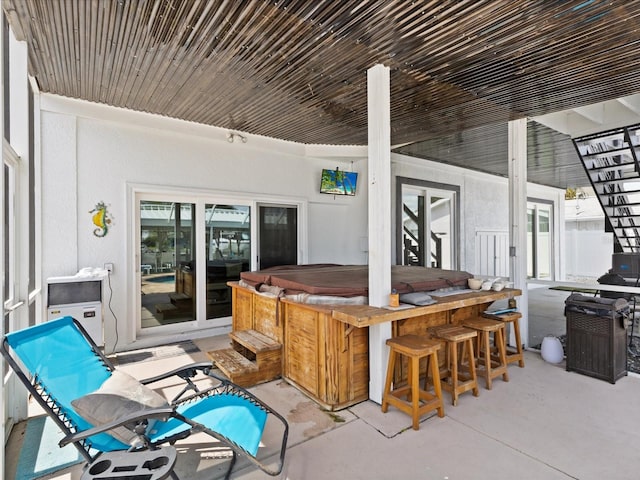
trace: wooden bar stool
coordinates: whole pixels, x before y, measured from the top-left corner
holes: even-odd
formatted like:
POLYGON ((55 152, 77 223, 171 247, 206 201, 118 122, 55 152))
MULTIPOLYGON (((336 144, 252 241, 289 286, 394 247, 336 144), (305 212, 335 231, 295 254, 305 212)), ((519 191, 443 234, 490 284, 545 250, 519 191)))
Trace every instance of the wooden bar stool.
POLYGON ((477 338, 477 330, 455 325, 444 325, 428 329, 434 338, 445 342, 446 346, 445 353, 445 369, 440 372, 442 388, 451 393, 452 403, 456 407, 459 394, 472 390, 475 397, 479 395, 474 355, 473 340, 477 338), (457 350, 460 343, 462 350, 457 350))
POLYGON ((507 364, 512 363, 517 361, 520 368, 524 368, 524 357, 520 333, 519 320, 522 316, 520 312, 507 312, 509 313, 497 314, 499 315, 494 314, 484 313, 483 317, 504 322, 505 324, 505 352, 507 364), (506 337, 506 325, 510 323, 513 326, 516 346, 513 348, 506 345, 507 340, 506 337))
POLYGON ((386 379, 382 401, 382 412, 386 413, 390 404, 412 417, 412 426, 414 430, 419 430, 419 417, 425 413, 435 409, 440 417, 444 417, 444 410, 439 373, 437 353, 440 347, 440 342, 430 339, 425 335, 404 335, 388 339, 386 343, 390 348, 386 379), (408 356, 408 368, 407 385, 391 390, 396 360, 400 355, 408 356), (434 393, 421 389, 419 380, 420 372, 419 364, 421 358, 432 359, 431 364, 432 376, 434 380, 434 393))
POLYGON ((478 346, 476 356, 477 361, 478 375, 482 374, 485 379, 485 386, 489 391, 492 387, 492 379, 502 375, 503 381, 508 382, 508 375, 505 350, 504 333, 504 323, 500 321, 478 317, 463 320, 463 325, 478 332, 478 346), (497 348, 497 361, 492 360, 491 349, 491 336, 492 332, 494 337, 494 344, 497 348))

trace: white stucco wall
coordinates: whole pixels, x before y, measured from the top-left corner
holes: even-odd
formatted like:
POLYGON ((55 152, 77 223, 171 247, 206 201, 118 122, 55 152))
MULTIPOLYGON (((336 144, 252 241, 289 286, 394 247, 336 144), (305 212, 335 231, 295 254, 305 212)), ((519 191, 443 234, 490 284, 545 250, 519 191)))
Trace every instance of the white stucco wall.
POLYGON ((594 280, 605 274, 612 267, 613 239, 613 233, 604 231, 604 218, 583 221, 579 220, 567 221, 565 239, 567 272, 574 280, 587 279, 594 280))
MULTIPOLYGON (((345 146, 342 154, 328 147, 309 146, 249 135, 246 142, 228 143, 225 130, 48 95, 41 95, 41 129, 43 218, 42 235, 43 283, 49 276, 72 275, 84 267, 102 267, 107 261, 116 265, 110 282, 113 292, 111 307, 118 320, 119 348, 131 344, 136 334, 130 323, 137 316, 132 307, 136 290, 134 270, 136 263, 128 253, 132 240, 136 235, 129 193, 133 185, 160 186, 186 192, 226 195, 241 195, 255 199, 279 199, 283 204, 289 199, 305 202, 307 215, 304 258, 309 263, 329 262, 351 264, 367 264, 367 184, 366 157, 345 146), (319 194, 321 168, 352 169, 360 174, 355 198, 319 194), (90 212, 100 200, 107 204, 113 220, 108 234, 103 239, 95 236, 90 212)), ((475 266, 475 234, 478 229, 508 231, 508 180, 443 164, 392 154, 392 189, 395 190, 395 175, 460 186, 461 209, 460 268, 472 272, 475 266)), ((105 338, 108 351, 115 340, 115 320, 109 311, 105 311, 105 338)), ((558 199, 557 189, 542 189, 536 196, 558 199)), ((392 218, 392 258, 395 258, 395 218, 392 218)))
MULTIPOLYGON (((476 249, 476 233, 480 231, 509 232, 509 217, 508 178, 499 177, 436 162, 429 162, 401 155, 393 154, 392 159, 392 174, 396 176, 413 178, 460 187, 461 216, 460 237, 460 269, 476 274, 476 257, 479 253, 476 249)), ((554 221, 555 237, 555 274, 558 279, 564 270, 563 261, 558 252, 562 251, 561 243, 564 232, 564 190, 538 185, 528 184, 526 196, 554 202, 557 206, 554 221)), ((395 221, 392 226, 395 235, 395 221)), ((391 187, 395 188, 395 180, 391 187)), ((395 236, 393 244, 395 249, 395 236)))
POLYGON ((460 253, 460 263, 459 268, 475 274, 475 234, 478 229, 501 231, 508 231, 508 184, 506 179, 436 162, 427 162, 399 155, 392 155, 392 170, 394 175, 460 187, 460 200, 461 223, 459 235, 460 253))
MULTIPOLYGON (((366 163, 363 158, 309 157, 303 145, 249 136, 247 142, 229 143, 223 130, 44 95, 41 120, 43 179, 43 282, 50 276, 72 275, 84 267, 102 267, 107 261, 116 265, 110 282, 113 292, 112 308, 118 319, 119 345, 130 343, 135 332, 126 322, 136 317, 130 306, 135 286, 131 280, 134 263, 127 258, 127 245, 132 237, 133 213, 127 200, 130 184, 145 184, 177 188, 186 191, 244 195, 257 200, 266 198, 284 203, 289 199, 307 202, 308 245, 301 245, 307 262, 367 263, 360 238, 367 236, 367 206, 366 163), (354 198, 319 194, 321 169, 337 167, 359 171, 357 194, 354 198), (113 221, 106 236, 101 238, 95 236, 90 212, 100 200, 107 204, 113 221)), ((113 316, 105 312, 105 338, 107 347, 115 341, 113 316)))
POLYGON ((565 247, 568 280, 587 280, 594 281, 612 268, 612 256, 614 249, 614 233, 605 231, 605 219, 601 204, 597 197, 592 193, 589 195, 565 201, 565 216, 566 220, 565 247))

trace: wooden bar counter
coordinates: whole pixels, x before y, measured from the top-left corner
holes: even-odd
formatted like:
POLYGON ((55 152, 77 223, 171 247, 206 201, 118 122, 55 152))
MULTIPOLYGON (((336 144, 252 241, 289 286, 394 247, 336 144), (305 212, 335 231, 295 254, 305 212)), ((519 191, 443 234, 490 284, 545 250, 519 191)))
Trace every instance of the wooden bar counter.
MULTIPOLYGON (((467 318, 478 316, 495 301, 512 298, 521 295, 521 291, 516 289, 505 289, 499 292, 491 291, 477 291, 432 298, 438 302, 431 305, 392 309, 355 305, 319 305, 298 303, 287 299, 261 294, 231 281, 233 300, 233 330, 254 329, 282 343, 282 376, 328 410, 339 410, 369 399, 369 326, 385 322, 392 322, 392 336, 408 334, 424 334, 429 327, 445 324, 456 324, 467 318)), ((399 375, 404 374, 401 366, 399 375)))

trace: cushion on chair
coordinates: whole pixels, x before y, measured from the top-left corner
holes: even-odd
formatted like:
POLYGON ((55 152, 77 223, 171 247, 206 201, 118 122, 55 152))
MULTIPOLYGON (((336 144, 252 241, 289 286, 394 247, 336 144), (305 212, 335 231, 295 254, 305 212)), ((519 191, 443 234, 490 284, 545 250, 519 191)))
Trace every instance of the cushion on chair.
MULTIPOLYGON (((168 401, 159 394, 142 384, 136 379, 125 373, 115 369, 109 378, 95 391, 72 401, 73 406, 77 413, 94 426, 103 425, 140 411, 157 408, 169 407, 168 401)), ((126 444, 132 444, 137 438, 136 434, 126 427, 122 426, 108 432, 114 437, 126 444)), ((153 427, 154 420, 150 418, 148 430, 153 427)))

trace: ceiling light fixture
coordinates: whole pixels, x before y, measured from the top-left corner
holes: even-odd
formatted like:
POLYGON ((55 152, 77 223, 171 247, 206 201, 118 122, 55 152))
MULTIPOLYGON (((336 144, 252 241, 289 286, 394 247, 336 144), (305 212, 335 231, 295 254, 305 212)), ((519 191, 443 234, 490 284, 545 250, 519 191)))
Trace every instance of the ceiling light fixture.
POLYGON ((242 143, 246 143, 247 142, 247 138, 241 134, 232 132, 228 132, 227 135, 227 141, 230 143, 234 143, 237 139, 241 141, 242 143))

